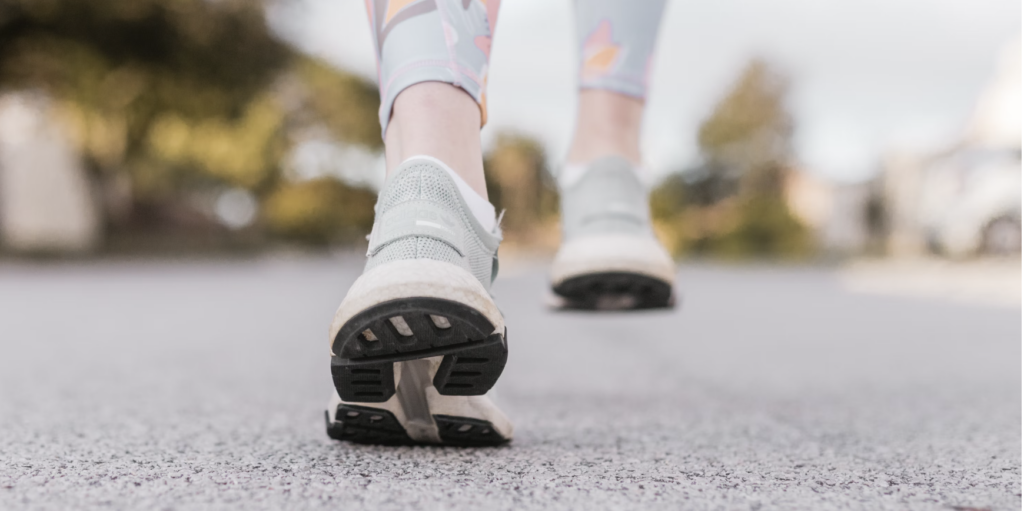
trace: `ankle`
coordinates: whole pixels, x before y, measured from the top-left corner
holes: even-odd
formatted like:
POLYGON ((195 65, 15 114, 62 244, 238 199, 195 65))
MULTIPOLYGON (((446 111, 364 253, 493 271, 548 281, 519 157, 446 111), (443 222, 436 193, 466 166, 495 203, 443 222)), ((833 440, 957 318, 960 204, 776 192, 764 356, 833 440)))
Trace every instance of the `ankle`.
POLYGON ((443 162, 465 181, 473 191, 486 199, 487 194, 482 161, 482 152, 479 133, 480 125, 480 108, 470 95, 460 88, 441 82, 425 82, 408 87, 396 98, 392 116, 385 135, 385 156, 388 175, 404 161, 415 156, 430 156, 443 162))
POLYGON ((644 104, 643 100, 603 90, 582 90, 580 96, 576 129, 567 159, 568 164, 585 164, 605 156, 622 156, 638 167, 641 161, 639 143, 639 134, 644 104))

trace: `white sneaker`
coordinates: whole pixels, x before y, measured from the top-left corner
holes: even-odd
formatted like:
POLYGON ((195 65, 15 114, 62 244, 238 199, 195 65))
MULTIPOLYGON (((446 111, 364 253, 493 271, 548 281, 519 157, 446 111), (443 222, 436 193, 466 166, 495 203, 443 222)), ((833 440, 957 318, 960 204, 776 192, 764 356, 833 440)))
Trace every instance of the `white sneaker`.
POLYGON ((486 395, 500 376, 507 359, 506 326, 488 290, 497 271, 496 253, 501 237, 498 226, 488 232, 472 214, 454 179, 439 160, 424 157, 407 160, 390 176, 378 198, 364 273, 354 282, 337 311, 331 327, 331 369, 336 391, 326 413, 328 435, 335 439, 366 443, 436 443, 458 445, 497 445, 511 440, 513 426, 486 395))
POLYGON ((674 303, 673 283, 675 279, 675 265, 670 255, 655 237, 651 225, 647 191, 629 161, 621 157, 613 156, 599 159, 591 163, 582 175, 571 182, 560 181, 563 242, 553 262, 550 277, 554 299, 552 305, 563 308, 598 309, 639 309, 672 307, 674 303))

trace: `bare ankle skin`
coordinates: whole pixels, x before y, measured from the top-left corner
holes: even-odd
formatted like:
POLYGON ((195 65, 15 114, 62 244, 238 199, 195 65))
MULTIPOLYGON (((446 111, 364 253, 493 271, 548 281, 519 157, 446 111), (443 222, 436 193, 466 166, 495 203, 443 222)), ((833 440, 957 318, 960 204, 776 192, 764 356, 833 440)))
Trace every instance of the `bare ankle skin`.
POLYGON ((586 163, 605 156, 617 155, 625 157, 635 165, 639 165, 641 161, 639 142, 639 135, 644 109, 644 100, 610 91, 594 89, 585 89, 580 91, 578 112, 574 137, 567 158, 567 163, 574 164, 586 163))
POLYGON ((385 136, 385 148, 386 170, 388 174, 409 157, 423 155, 435 157, 449 166, 470 185, 472 189, 486 199, 487 195, 483 169, 480 135, 481 115, 479 106, 471 96, 460 88, 444 82, 423 82, 409 87, 402 91, 395 100, 391 118, 385 136))

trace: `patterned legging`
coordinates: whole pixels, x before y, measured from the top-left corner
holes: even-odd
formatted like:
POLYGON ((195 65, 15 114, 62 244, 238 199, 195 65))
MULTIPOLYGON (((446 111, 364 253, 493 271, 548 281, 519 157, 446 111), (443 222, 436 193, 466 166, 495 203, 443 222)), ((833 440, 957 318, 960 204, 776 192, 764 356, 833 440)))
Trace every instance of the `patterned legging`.
MULTIPOLYGON (((440 81, 460 86, 480 104, 482 123, 487 121, 486 88, 491 43, 497 20, 500 0, 365 0, 376 50, 381 101, 380 122, 385 133, 395 97, 408 86, 425 81, 440 81)), ((576 19, 580 62, 579 83, 581 88, 603 89, 639 98, 645 97, 655 39, 665 0, 576 0, 576 19)))

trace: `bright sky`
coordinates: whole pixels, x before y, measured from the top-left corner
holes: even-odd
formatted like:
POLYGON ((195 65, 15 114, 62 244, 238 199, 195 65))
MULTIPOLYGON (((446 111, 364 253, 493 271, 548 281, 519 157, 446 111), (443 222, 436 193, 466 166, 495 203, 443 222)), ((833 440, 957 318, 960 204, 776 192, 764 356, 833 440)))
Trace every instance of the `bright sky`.
MULTIPOLYGON (((657 173, 682 168, 696 161, 695 135, 700 123, 752 56, 762 56, 789 75, 792 83, 790 103, 797 122, 796 145, 799 160, 811 172, 844 181, 860 180, 875 173, 881 153, 889 149, 913 150, 935 148, 957 140, 981 92, 992 76, 999 50, 1021 30, 1021 0, 670 0, 662 24, 642 141, 647 161, 657 173)), ((545 142, 555 163, 567 148, 575 114, 575 41, 571 0, 507 0, 502 3, 493 49, 488 93, 489 122, 483 133, 486 145, 501 130, 523 131, 545 142)), ((377 74, 362 0, 294 0, 271 10, 271 18, 277 30, 301 49, 372 79, 377 74)))

